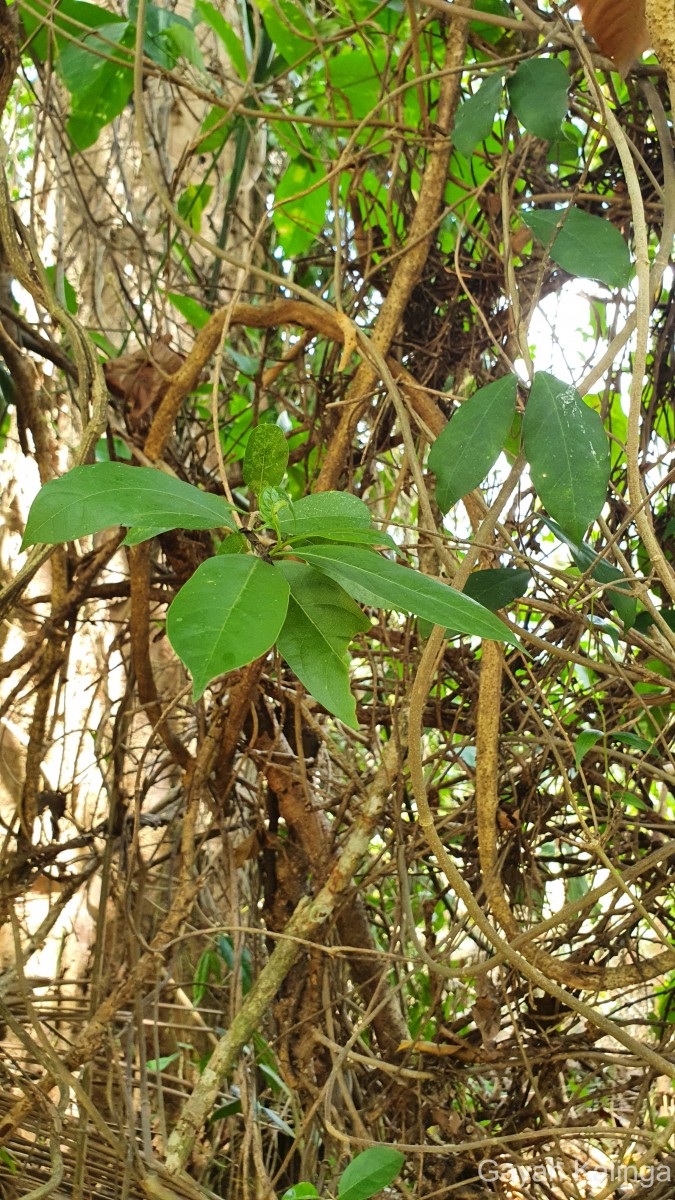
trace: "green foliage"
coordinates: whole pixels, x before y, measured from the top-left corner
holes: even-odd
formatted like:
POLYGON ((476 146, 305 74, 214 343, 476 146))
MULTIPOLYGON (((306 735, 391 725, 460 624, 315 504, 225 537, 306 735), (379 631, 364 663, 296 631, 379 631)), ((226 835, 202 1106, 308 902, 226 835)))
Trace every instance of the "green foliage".
POLYGON ((609 443, 598 414, 584 404, 576 389, 543 372, 537 372, 534 377, 523 421, 523 445, 533 483, 543 504, 569 537, 576 542, 580 542, 588 526, 599 514, 605 501, 610 470, 609 443))
POLYGON ((231 515, 231 506, 221 497, 207 494, 164 472, 149 468, 137 468, 114 461, 75 468, 60 478, 49 481, 41 490, 31 507, 23 539, 22 549, 34 543, 53 544, 82 537, 115 525, 128 526, 126 544, 140 543, 173 528, 200 530, 224 527, 235 528, 231 515))
MULTIPOLYGON (((583 758, 599 741, 607 739, 643 754, 647 754, 655 750, 653 742, 637 734, 627 731, 613 731, 607 735, 598 729, 590 728, 581 732, 578 736, 575 743, 575 763, 578 769, 583 758)), ((639 804, 639 799, 630 794, 621 794, 620 797, 624 802, 633 805, 639 804)))
MULTIPOLYGON (((19 0, 18 7, 25 30, 31 41, 32 51, 40 61, 47 61, 53 51, 55 68, 71 97, 71 113, 66 127, 74 147, 82 151, 94 144, 102 130, 122 112, 129 100, 133 87, 133 55, 136 42, 136 3, 129 3, 129 20, 120 20, 116 14, 84 0, 19 0), (54 30, 53 40, 46 30, 54 30)), ((201 58, 190 21, 148 1, 145 12, 144 53, 161 68, 171 70, 182 56, 195 65, 201 66, 201 58)))
POLYGON ((524 211, 522 215, 525 222, 539 240, 547 246, 552 242, 549 253, 552 259, 571 274, 597 280, 611 287, 624 287, 629 283, 633 270, 628 246, 618 230, 608 220, 592 215, 572 205, 565 209, 557 209, 524 211))
MULTIPOLYGON (((245 996, 251 988, 253 979, 253 970, 250 950, 245 945, 241 950, 237 963, 237 958, 232 938, 228 935, 220 934, 216 939, 216 945, 218 952, 229 971, 234 971, 237 964, 241 974, 241 984, 242 992, 245 996)), ((265 1070, 264 1064, 261 1069, 265 1070)))
POLYGON ((548 518, 546 523, 560 541, 567 545, 577 568, 584 573, 590 572, 590 577, 605 585, 624 580, 624 587, 607 587, 604 594, 608 603, 615 608, 623 623, 626 630, 631 629, 636 622, 637 603, 630 590, 630 586, 622 571, 606 562, 596 554, 592 547, 582 542, 578 544, 564 532, 556 522, 548 518))
POLYGON ((81 28, 101 29, 108 25, 115 25, 119 20, 119 16, 97 4, 89 3, 84 0, 61 0, 57 3, 53 3, 49 0, 34 0, 29 4, 24 4, 19 0, 19 13, 25 30, 31 40, 32 50, 40 60, 47 60, 52 40, 58 54, 66 48, 81 28))
POLYGON ((494 464, 507 438, 515 412, 517 382, 515 376, 508 375, 478 390, 469 400, 464 402, 434 443, 429 456, 429 467, 437 477, 436 497, 441 511, 446 512, 464 495, 480 484, 494 464))
POLYGON ((126 442, 120 437, 112 437, 109 441, 109 437, 102 437, 97 444, 95 451, 95 462, 107 462, 112 460, 117 461, 130 462, 133 456, 126 442), (111 448, 110 442, 111 440, 113 453, 111 457, 111 448))
MULTIPOLYGON (((192 990, 193 1001, 196 1006, 200 1005, 204 999, 207 989, 212 979, 218 984, 222 983, 225 974, 224 967, 229 971, 233 970, 236 964, 234 947, 231 936, 220 934, 215 940, 200 956, 195 969, 192 990)), ((239 959, 241 974, 242 993, 245 994, 250 990, 252 981, 252 968, 250 951, 244 947, 239 959)), ((215 1113, 212 1119, 216 1119, 215 1113)))
POLYGON ((292 503, 288 501, 280 510, 278 515, 279 527, 284 536, 289 539, 304 538, 316 535, 318 529, 325 538, 327 529, 351 534, 369 529, 371 524, 371 515, 367 505, 359 498, 349 493, 344 494, 329 492, 306 496, 292 503))
MULTIPOLYGON (((155 672, 160 709, 199 763, 211 723, 237 679, 224 675, 259 657, 262 676, 221 797, 221 755, 198 813, 204 896, 227 911, 198 913, 199 960, 186 985, 216 1037, 237 1025, 237 1007, 293 906, 322 883, 354 828, 384 748, 394 750, 428 627, 520 645, 498 612, 518 622, 523 651, 504 653, 496 847, 505 900, 524 929, 597 885, 600 861, 632 876, 620 913, 612 896, 539 933, 536 952, 571 964, 638 964, 645 945, 644 904, 666 930, 672 905, 654 873, 633 870, 674 812, 670 742, 673 657, 635 597, 649 598, 674 625, 673 604, 630 523, 634 507, 625 482, 630 344, 584 399, 581 381, 634 310, 630 197, 621 189, 616 147, 600 110, 618 100, 645 200, 650 260, 665 226, 656 113, 633 80, 591 89, 565 24, 539 4, 540 28, 507 0, 478 0, 463 62, 447 70, 447 44, 458 47, 453 17, 400 0, 234 0, 198 0, 178 18, 171 0, 149 0, 141 40, 148 161, 135 143, 133 88, 139 12, 133 3, 19 0, 27 38, 19 117, 8 110, 10 187, 23 212, 70 215, 72 196, 29 209, 26 179, 85 179, 103 271, 91 288, 91 263, 68 227, 47 244, 48 279, 69 311, 91 326, 107 307, 90 303, 102 279, 121 285, 123 320, 89 334, 108 360, 170 331, 182 353, 235 292, 238 264, 246 268, 242 297, 280 312, 291 298, 354 322, 364 335, 347 364, 323 321, 239 324, 242 308, 177 419, 165 460, 178 475, 105 461, 138 455, 145 427, 118 396, 97 463, 46 485, 32 508, 24 543, 77 539, 121 523, 129 544, 152 538, 151 637, 167 638, 190 672, 199 707, 181 704, 174 673, 155 672), (327 831, 325 860, 314 862, 305 829, 275 790, 264 743, 271 727, 283 734, 290 785, 318 807, 327 831), (513 462, 528 464, 488 539, 476 538, 473 509, 490 505, 513 462), (189 120, 182 155, 156 141, 155 100, 166 96, 189 120), (411 427, 394 408, 367 341, 409 374, 399 380, 411 427), (467 552, 496 564, 470 573, 463 594, 435 578, 438 561, 460 563, 467 552), (434 530, 413 483, 441 414, 451 418, 428 452, 434 530), (181 574, 192 539, 163 536, 174 528, 213 531, 198 541, 212 556, 181 574), (574 294, 580 313, 547 344, 541 327, 574 294), (172 206, 141 193, 147 161, 161 168, 172 206), (66 120, 71 149, 89 148, 106 128, 105 155, 74 156, 41 96, 66 120), (216 438, 238 509, 213 494, 216 438), (319 471, 335 462, 342 491, 315 492, 319 471), (203 938, 202 915, 215 929, 239 919, 237 938, 203 938), (301 729, 306 693, 341 724, 319 717, 301 729), (335 428, 354 417, 338 456, 324 453, 335 428), (529 360, 570 363, 525 381, 529 360), (352 382, 361 365, 373 374, 360 405, 352 382), (233 859, 211 854, 220 833, 235 840, 233 859), (433 203, 430 170, 451 149, 433 203), (39 157, 59 145, 58 173, 39 157), (243 889, 227 873, 244 858, 243 889), (112 184, 90 166, 110 160, 112 184)), ((402 1102, 383 1108, 376 1056, 384 1050, 374 1008, 335 924, 296 976, 300 1005, 288 994, 260 1024, 280 1059, 253 1034, 244 1051, 252 1086, 239 1096, 226 1079, 193 1165, 213 1194, 228 1195, 246 1175, 243 1117, 260 1125, 270 1179, 296 1179, 300 1161, 320 1164, 315 1185, 297 1183, 284 1198, 337 1196, 339 1138, 329 1138, 311 1101, 355 1029, 360 1034, 348 1067, 373 1141, 441 1136, 504 1135, 504 1076, 495 1071, 476 1000, 489 950, 415 826, 415 802, 401 761, 397 789, 372 827, 371 858, 352 878, 384 966, 377 991, 396 988, 410 1035, 460 1055, 446 1126, 405 1071, 396 1082, 402 1102), (326 1040, 315 1045, 306 1035, 325 1021, 326 1040), (428 956, 458 971, 435 975, 428 956)), ((420 709, 428 800, 444 844, 479 899, 483 848, 475 839, 474 802, 481 647, 467 640, 448 648, 420 709)), ((638 465, 666 562, 675 555, 675 512, 668 454, 673 435, 670 294, 664 287, 649 333, 638 465)), ((140 817, 170 776, 164 725, 143 743, 121 604, 109 639, 123 683, 109 693, 129 704, 134 736, 126 738, 122 704, 95 740, 97 760, 134 784, 140 817)), ((76 343, 18 291, 14 303, 26 354, 52 358, 42 375, 49 439, 77 441, 82 413, 74 411, 76 343)), ((517 1025, 531 996, 516 970, 509 972, 499 1055, 521 1055, 553 1121, 571 1115, 548 1084, 539 1033, 517 1025)), ((589 1080, 572 1099, 636 1123, 629 1099, 599 1096, 600 1058, 578 1070, 573 1014, 560 1012, 554 1024, 565 1078, 589 1080)), ((339 1181, 339 1200, 360 1200, 389 1187, 403 1156, 383 1145, 358 1156, 339 1181)), ((17 405, 14 379, 0 368, 0 438, 37 446, 29 405, 17 405)), ((146 886, 154 888, 178 843, 175 805, 152 847, 146 886)), ((85 623, 100 613, 105 589, 119 589, 120 554, 100 587, 81 594, 85 623)), ((150 939, 141 887, 131 915, 151 946, 170 893, 153 906, 150 939)), ((23 712, 46 687, 37 660, 14 695, 23 712)), ((437 1156, 419 1155, 413 1191, 438 1191, 437 1156)), ((69 678, 61 668, 43 744, 54 744, 69 678)), ((536 1151, 526 1102, 512 1125, 525 1161, 536 1151)), ((87 544, 67 551, 73 581, 86 580, 87 544)), ((163 1038, 148 1066, 175 1072, 163 1038)), ((57 632, 67 650, 76 619, 79 602, 57 632)), ((158 1077, 144 1103, 162 1118, 158 1077)), ((466 1178, 476 1163, 462 1151, 455 1176, 466 1178)), ((330 1110, 350 1137, 349 1111, 330 1110)), ((82 845, 66 876, 87 857, 82 845)))
POLYGON ((326 79, 336 106, 337 115, 351 118, 364 119, 378 107, 381 90, 381 81, 385 73, 386 54, 382 47, 374 49, 357 49, 346 55, 342 53, 329 61, 326 79))
POLYGON ((532 576, 527 570, 508 567, 474 571, 469 577, 463 590, 465 594, 492 611, 496 611, 507 606, 524 595, 532 576))
POLYGON ((165 33, 165 43, 176 60, 182 58, 202 72, 206 67, 196 38, 192 29, 180 22, 176 21, 167 27, 165 33))
POLYGON ((316 240, 325 224, 326 208, 329 198, 329 188, 325 178, 325 172, 301 156, 290 162, 276 189, 275 196, 274 222, 283 249, 288 258, 303 254, 316 240))
MULTIPOLYGON (((496 43, 502 40, 503 32, 499 27, 479 20, 471 21, 471 29, 477 33, 484 41, 496 43)), ((473 7, 480 12, 510 17, 511 12, 505 0, 475 0, 473 7)))
POLYGON ((256 0, 256 6, 262 15, 267 33, 281 54, 289 64, 293 64, 306 57, 313 48, 315 43, 314 31, 303 7, 292 0, 256 0))
POLYGON ((59 53, 57 61, 58 72, 71 95, 71 115, 66 127, 71 140, 78 149, 83 150, 94 144, 103 128, 122 112, 129 99, 133 85, 133 74, 130 66, 124 65, 124 60, 133 50, 135 43, 135 30, 132 22, 124 21, 114 25, 106 24, 101 37, 93 32, 79 43, 66 44, 59 53), (107 56, 114 54, 114 62, 107 56))
POLYGON ((12 1174, 18 1173, 18 1167, 15 1159, 4 1147, 0 1147, 0 1161, 8 1171, 12 1174))
POLYGON ((671 972, 665 978, 662 985, 656 991, 654 998, 654 1011, 650 1019, 655 1022, 666 1022, 670 1024, 675 1023, 675 974, 671 972))
POLYGON ((371 623, 344 589, 332 579, 304 563, 280 560, 277 567, 291 588, 287 614, 278 642, 279 651, 308 692, 350 727, 358 727, 354 699, 349 686, 349 645, 354 636, 369 629, 371 623))
POLYGON ((316 546, 293 549, 307 562, 325 572, 361 603, 409 613, 461 633, 517 644, 517 638, 501 621, 468 597, 433 579, 381 557, 359 546, 316 546))
POLYGON ((510 104, 514 113, 527 131, 545 140, 552 141, 558 137, 563 120, 567 112, 570 80, 567 70, 559 59, 547 58, 538 58, 521 63, 507 84, 510 104))
POLYGON ((243 465, 244 482, 257 494, 262 493, 265 488, 276 487, 283 479, 288 462, 289 452, 287 441, 282 431, 277 425, 265 424, 256 427, 249 437, 243 465))
POLYGON ((247 77, 247 64, 245 52, 240 40, 230 24, 210 0, 195 0, 195 12, 215 32, 222 42, 227 52, 230 61, 235 68, 241 80, 247 77))
POLYGON ((603 736, 602 731, 595 729, 588 729, 581 732, 577 737, 575 743, 575 764, 578 770, 584 757, 596 744, 603 736))
MULTIPOLYGON (((654 623, 654 619, 650 612, 640 612, 637 616, 634 623, 636 628, 641 632, 649 632, 650 628, 654 623)), ((660 609, 660 616, 672 631, 675 632, 675 609, 660 609)))
POLYGON ((204 209, 208 204, 213 190, 211 186, 205 183, 194 185, 189 185, 183 192, 178 199, 176 207, 182 218, 197 232, 201 232, 202 216, 204 209))
POLYGON ((247 553, 248 543, 246 537, 240 532, 225 535, 223 539, 219 544, 216 551, 217 555, 226 555, 243 553, 247 553))
POLYGON ((455 148, 467 158, 471 156, 477 144, 485 140, 491 132, 502 98, 502 80, 500 75, 492 75, 483 81, 476 94, 459 106, 456 117, 453 134, 455 148))
MULTIPOLYGON (((579 543, 589 523, 597 517, 606 498, 610 467, 609 444, 599 416, 582 401, 576 390, 543 371, 534 375, 523 423, 523 448, 529 464, 533 483, 543 503, 565 532, 565 538, 579 543)), ((459 499, 481 483, 507 442, 515 414, 516 378, 509 375, 481 389, 462 405, 433 444, 429 457, 429 466, 437 478, 437 501, 442 511, 447 512, 459 499)), ((605 583, 616 578, 613 569, 600 564, 596 577, 605 583)))
MULTIPOLYGON (((171 644, 192 675, 195 700, 215 677, 241 667, 268 652, 275 643, 295 674, 322 704, 347 724, 356 727, 355 703, 350 691, 348 645, 354 635, 367 629, 370 623, 354 601, 415 614, 456 631, 518 644, 514 634, 496 617, 476 601, 435 580, 378 555, 363 540, 381 544, 387 537, 370 528, 370 511, 356 496, 327 492, 293 502, 276 485, 282 480, 288 457, 287 439, 277 425, 259 425, 251 432, 244 462, 244 477, 249 486, 260 493, 261 515, 276 532, 277 543, 261 540, 264 529, 248 532, 252 548, 260 553, 247 553, 247 539, 236 531, 224 539, 216 555, 202 563, 173 600, 167 615, 167 633, 171 644)), ((173 528, 235 528, 229 504, 156 470, 107 462, 78 468, 44 486, 31 507, 23 543, 68 541, 116 524, 128 525, 127 544, 137 543, 173 528)))
POLYGON ((56 265, 51 265, 45 268, 45 273, 49 281, 52 288, 57 296, 65 306, 68 312, 74 315, 77 314, 78 308, 77 294, 69 280, 63 275, 63 295, 60 297, 58 293, 59 279, 56 265))
MULTIPOLYGON (((369 1200, 379 1192, 390 1185, 401 1171, 405 1158, 401 1152, 387 1146, 373 1146, 360 1153, 345 1169, 340 1177, 337 1194, 338 1200, 369 1200)), ((299 1183, 286 1190, 280 1200, 310 1200, 319 1196, 313 1185, 308 1183, 299 1183)))
POLYGON ((219 981, 222 975, 222 960, 214 950, 210 949, 203 952, 198 961, 195 972, 192 990, 193 1000, 196 1007, 202 1002, 209 982, 212 977, 219 981))
POLYGON ((338 1200, 368 1200, 383 1188, 391 1184, 401 1170, 404 1162, 404 1156, 401 1152, 387 1146, 375 1146, 363 1151, 350 1163, 341 1176, 338 1191, 338 1200))
POLYGON ((156 1059, 151 1059, 146 1061, 146 1070, 154 1072, 160 1072, 165 1070, 174 1062, 180 1058, 180 1052, 176 1051, 168 1055, 161 1056, 156 1059))
POLYGON ((210 314, 198 301, 191 297, 179 295, 170 291, 166 296, 172 305, 188 322, 194 329, 201 329, 208 322, 210 314))
POLYGON ((271 648, 282 629, 288 605, 289 587, 282 573, 253 555, 215 556, 201 564, 173 601, 167 615, 167 634, 174 649, 192 674, 194 698, 199 698, 214 677, 245 665, 264 654, 271 648))

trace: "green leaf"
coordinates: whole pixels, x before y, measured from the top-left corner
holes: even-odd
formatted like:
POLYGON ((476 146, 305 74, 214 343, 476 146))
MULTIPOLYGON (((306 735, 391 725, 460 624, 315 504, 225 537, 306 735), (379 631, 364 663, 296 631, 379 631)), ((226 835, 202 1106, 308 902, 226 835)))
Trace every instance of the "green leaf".
POLYGON ((52 41, 55 45, 57 52, 71 44, 73 38, 82 38, 82 26, 99 29, 106 25, 119 23, 119 14, 102 9, 98 4, 89 3, 84 0, 62 0, 56 5, 53 0, 21 0, 18 5, 23 25, 27 34, 31 40, 31 47, 37 57, 44 62, 47 58, 52 41))
POLYGON ((277 566, 290 586, 290 596, 286 620, 278 639, 279 652, 311 695, 348 726, 358 728, 354 699, 350 691, 348 646, 355 634, 370 628, 370 621, 347 593, 332 579, 303 563, 280 561, 277 566))
POLYGON ((95 330, 89 329, 88 334, 91 341, 109 358, 114 358, 118 355, 118 351, 111 341, 103 335, 95 330))
MULTIPOLYGON (((181 216, 196 232, 200 232, 202 216, 204 209, 208 204, 213 190, 212 185, 202 182, 188 185, 178 198, 176 207, 181 216)), ((176 28, 182 29, 182 25, 176 28)))
POLYGON ((575 763, 578 770, 581 762, 585 755, 604 736, 601 730, 593 729, 589 729, 581 732, 576 739, 575 744, 575 763))
POLYGON ((185 296, 170 292, 166 295, 172 305, 189 323, 193 328, 200 329, 206 325, 211 315, 200 303, 191 297, 185 296))
POLYGON ((485 79, 476 93, 458 107, 454 125, 453 142, 456 149, 466 157, 470 158, 476 146, 485 140, 492 131, 493 125, 500 106, 502 94, 502 77, 496 73, 485 79))
POLYGON ((568 209, 544 209, 522 212, 523 220, 543 244, 548 246, 554 236, 556 228, 566 213, 564 221, 554 239, 549 252, 551 259, 572 275, 597 280, 611 287, 625 287, 630 281, 633 271, 629 248, 618 229, 609 220, 588 213, 571 205, 568 209))
POLYGON ((566 881, 566 899, 569 903, 573 903, 581 899, 587 894, 590 889, 589 881, 584 877, 574 876, 566 881))
MULTIPOLYGON (((76 292, 72 285, 64 274, 63 279, 63 301, 68 312, 74 315, 78 313, 78 304, 76 292)), ((55 294, 57 285, 57 270, 56 265, 51 265, 45 268, 45 273, 55 294)))
POLYGON ((198 1006, 202 1002, 208 982, 212 975, 219 981, 222 976, 222 961, 217 953, 213 950, 208 950, 203 952, 198 961, 195 971, 192 990, 194 1004, 198 1006))
POLYGON ((575 388, 544 372, 537 372, 534 377, 523 421, 523 442, 532 480, 540 499, 550 514, 575 542, 580 542, 588 526, 599 514, 605 502, 610 471, 609 442, 599 415, 584 403, 575 388))
POLYGON ((362 500, 350 493, 324 492, 305 497, 295 502, 290 501, 278 510, 277 517, 281 534, 284 538, 292 539, 294 543, 318 539, 353 544, 397 547, 392 538, 386 533, 372 528, 370 510, 362 500))
POLYGON ((237 963, 237 956, 239 963, 239 969, 241 976, 242 992, 245 996, 252 986, 253 978, 252 960, 249 949, 244 946, 238 957, 235 953, 232 939, 227 935, 220 934, 217 939, 218 950, 230 970, 234 970, 237 963))
POLYGON ((275 487, 264 487, 258 495, 258 504, 260 515, 268 527, 276 528, 277 522, 277 515, 280 510, 287 507, 289 500, 288 495, 284 489, 275 487))
POLYGON ((558 539, 569 547, 574 562, 578 569, 585 574, 590 571, 591 577, 601 583, 623 582, 623 588, 618 587, 606 588, 604 594, 606 601, 615 609, 627 630, 631 629, 636 624, 637 604, 636 598, 630 593, 630 584, 623 573, 600 557, 591 546, 583 542, 578 543, 567 536, 557 523, 549 518, 545 518, 546 523, 558 539))
POLYGON ((175 598, 167 614, 167 636, 176 653, 192 675, 194 700, 198 699, 213 678, 247 664, 266 653, 276 640, 285 620, 290 587, 279 571, 252 555, 226 555, 212 558, 202 563, 175 598))
POLYGON ((202 72, 205 68, 203 56, 194 31, 180 23, 170 24, 163 36, 168 41, 177 58, 181 57, 202 72))
POLYGON ((329 198, 329 187, 323 170, 303 157, 292 160, 276 187, 273 220, 284 253, 289 257, 298 257, 304 254, 319 236, 324 226, 329 198))
POLYGON ((437 479, 436 497, 440 508, 445 513, 460 499, 480 484, 494 464, 509 434, 515 411, 517 381, 515 375, 508 375, 482 388, 460 406, 432 446, 428 462, 437 479))
POLYGON ((613 740, 637 750, 647 753, 655 748, 653 743, 646 739, 630 732, 611 733, 613 740))
POLYGON ((338 582, 357 601, 370 605, 411 613, 456 631, 478 637, 518 644, 517 638, 501 620, 471 599, 447 585, 411 569, 403 567, 367 549, 342 545, 316 545, 310 549, 294 547, 294 552, 338 582))
POLYGON ((124 52, 133 50, 135 35, 134 25, 129 22, 118 22, 114 25, 106 24, 102 38, 94 32, 64 46, 57 60, 57 69, 71 95, 71 115, 67 125, 69 137, 77 148, 85 149, 94 144, 103 128, 122 112, 127 103, 133 87, 132 55, 124 52), (116 59, 128 57, 129 66, 110 60, 111 55, 116 59))
MULTIPOLYGON (((172 43, 171 30, 177 25, 192 31, 192 22, 180 15, 173 8, 157 5, 150 0, 146 0, 144 15, 143 48, 147 57, 164 69, 171 70, 176 64, 179 52, 172 43)), ((128 0, 128 14, 131 21, 136 22, 138 17, 138 0, 128 0)))
POLYGON ((571 81, 567 70, 562 62, 555 58, 538 58, 520 63, 514 75, 506 81, 510 104, 515 115, 527 131, 544 140, 552 141, 559 136, 562 123, 568 109, 568 92, 571 81))
POLYGON ((230 346, 226 345, 224 349, 226 354, 235 364, 243 375, 249 377, 253 377, 257 372, 259 365, 259 358, 255 356, 244 354, 230 346))
POLYGON ((370 528, 371 516, 368 506, 359 498, 348 492, 336 492, 328 491, 307 496, 279 510, 277 517, 282 534, 286 537, 309 537, 318 535, 324 526, 332 528, 341 528, 354 530, 370 528))
MULTIPOLYGON (((504 35, 504 30, 478 19, 470 22, 470 29, 477 34, 483 40, 494 43, 499 42, 504 35)), ((504 0, 476 0, 473 6, 477 13, 483 12, 508 17, 513 15, 504 0)))
POLYGON ((284 1192, 280 1200, 315 1200, 320 1196, 313 1184, 302 1182, 292 1186, 284 1192))
POLYGON ((264 424, 254 427, 249 436, 243 466, 243 478, 248 487, 257 495, 267 487, 276 487, 281 483, 288 463, 289 451, 286 436, 277 424, 264 424))
POLYGON ((273 1109, 264 1105, 256 1105, 257 1112, 266 1116, 271 1125, 278 1129, 292 1140, 295 1140, 296 1134, 292 1127, 273 1109))
POLYGON ((227 120, 227 115, 220 106, 213 106, 205 116, 200 127, 198 143, 195 147, 196 151, 201 154, 211 153, 218 156, 233 132, 236 125, 236 120, 227 120))
POLYGON ((218 1107, 211 1115, 209 1119, 210 1123, 227 1118, 234 1115, 241 1113, 242 1107, 240 1099, 234 1099, 218 1107))
POLYGON ((292 0, 256 0, 256 6, 262 14, 266 30, 282 56, 291 64, 313 52, 316 47, 316 37, 304 9, 292 0))
POLYGON ((387 1146, 374 1146, 362 1152, 350 1163, 341 1176, 338 1189, 338 1200, 368 1200, 393 1182, 402 1169, 405 1159, 401 1152, 387 1146))
POLYGON ((348 526, 335 525, 323 527, 320 532, 298 539, 289 539, 290 543, 298 548, 303 545, 323 541, 331 541, 355 545, 366 545, 382 547, 388 547, 395 550, 399 549, 398 545, 388 533, 373 529, 354 529, 348 526))
POLYGON ((223 527, 235 528, 230 512, 232 507, 221 497, 204 493, 191 485, 154 468, 134 467, 119 462, 104 462, 75 468, 62 477, 49 481, 37 495, 31 507, 22 544, 23 549, 34 543, 59 544, 118 525, 128 527, 127 545, 175 528, 195 530, 223 527))
POLYGON ((0 1161, 12 1174, 16 1174, 18 1171, 18 1167, 16 1162, 12 1156, 4 1147, 0 1147, 0 1161))
POLYGON ((195 10, 201 19, 206 22, 224 44, 229 60, 242 80, 247 78, 247 65, 245 53, 240 40, 231 26, 225 18, 209 0, 195 0, 195 10))
POLYGON ((180 1057, 180 1052, 175 1052, 169 1055, 163 1056, 157 1059, 147 1060, 145 1065, 148 1071, 161 1071, 167 1069, 165 1068, 180 1057))
MULTIPOLYGON (((276 1094, 283 1094, 290 1098, 292 1094, 291 1090, 285 1082, 275 1070, 268 1064, 258 1058, 256 1064, 257 1068, 265 1078, 271 1087, 272 1091, 276 1094)), ((267 1044, 263 1042, 264 1047, 267 1044)))
POLYGON ((508 605, 525 594, 531 577, 526 569, 506 568, 483 569, 471 573, 462 592, 492 611, 496 611, 508 605))
MULTIPOLYGON (((654 623, 654 619, 649 612, 643 611, 638 614, 634 623, 635 627, 639 632, 648 633, 651 627, 654 623)), ((661 617, 673 632, 675 632, 675 609, 667 609, 661 608, 660 613, 661 617)))
MULTIPOLYGON (((470 575, 463 589, 463 593, 491 611, 496 612, 524 595, 531 577, 527 570, 511 568, 496 568, 475 571, 470 575)), ((418 617, 418 627, 421 638, 429 638, 434 624, 418 617)), ((447 630, 450 635, 453 630, 447 630)))
MULTIPOLYGON (((114 452, 114 460, 121 460, 129 462, 133 460, 133 455, 127 444, 119 436, 113 436, 112 441, 114 452)), ((101 462, 110 461, 110 449, 108 438, 104 436, 99 439, 95 449, 95 462, 101 462)))
POLYGON ((329 60, 325 77, 336 115, 360 119, 368 116, 377 106, 381 96, 382 82, 387 70, 387 53, 376 43, 371 43, 369 49, 351 49, 346 54, 342 51, 329 60))

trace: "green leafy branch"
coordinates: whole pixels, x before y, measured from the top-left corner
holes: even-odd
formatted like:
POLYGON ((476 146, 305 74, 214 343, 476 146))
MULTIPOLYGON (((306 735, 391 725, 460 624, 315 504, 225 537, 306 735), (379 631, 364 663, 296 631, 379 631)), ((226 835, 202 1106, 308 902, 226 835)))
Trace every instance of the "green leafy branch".
POLYGON ((249 438, 244 464, 244 481, 259 498, 260 510, 246 530, 238 531, 229 503, 157 470, 110 462, 79 467, 42 487, 31 508, 22 544, 65 542, 118 524, 128 528, 125 544, 135 544, 175 528, 195 530, 220 529, 226 533, 215 555, 202 563, 172 601, 165 628, 171 644, 192 675, 195 700, 214 678, 248 664, 275 647, 311 695, 349 726, 357 727, 355 700, 350 690, 348 645, 357 633, 365 633, 371 625, 360 605, 407 613, 462 634, 519 644, 505 623, 475 599, 378 553, 376 547, 397 548, 389 535, 374 528, 367 504, 349 493, 324 492, 293 501, 281 487, 288 463, 288 445, 278 425, 256 426, 249 438))
MULTIPOLYGON (((342 1173, 338 1185, 337 1200, 369 1200, 392 1183, 400 1172, 404 1163, 404 1156, 400 1151, 388 1146, 373 1146, 363 1151, 352 1160, 342 1173)), ((318 1200, 320 1194, 312 1184, 303 1182, 294 1185, 285 1191, 281 1200, 318 1200)))

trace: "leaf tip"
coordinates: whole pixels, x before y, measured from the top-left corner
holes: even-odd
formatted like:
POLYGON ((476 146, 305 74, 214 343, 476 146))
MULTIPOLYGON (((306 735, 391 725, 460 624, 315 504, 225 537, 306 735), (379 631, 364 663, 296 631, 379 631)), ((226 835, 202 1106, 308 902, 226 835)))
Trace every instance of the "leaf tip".
POLYGON ((344 714, 339 718, 344 725, 353 730, 358 731, 360 727, 360 723, 354 710, 354 715, 348 717, 344 714))

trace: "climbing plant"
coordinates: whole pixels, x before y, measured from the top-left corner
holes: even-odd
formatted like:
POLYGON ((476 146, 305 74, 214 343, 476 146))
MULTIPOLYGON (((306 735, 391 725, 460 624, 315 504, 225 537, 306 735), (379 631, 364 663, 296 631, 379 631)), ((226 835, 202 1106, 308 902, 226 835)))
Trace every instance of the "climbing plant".
POLYGON ((0 925, 0 1187, 20 1196, 37 1188, 140 1196, 370 1197, 383 1190, 422 1197, 526 1184, 532 1197, 620 1182, 668 1184, 671 1142, 673 691, 675 612, 673 477, 673 63, 658 0, 645 8, 655 52, 646 56, 642 6, 582 5, 598 48, 570 5, 457 0, 200 0, 176 3, 19 0, 0 6, 5 153, 0 191, 0 455, 7 504, 0 548, 2 639, 0 925))

